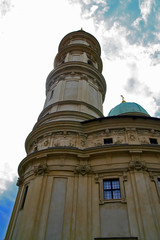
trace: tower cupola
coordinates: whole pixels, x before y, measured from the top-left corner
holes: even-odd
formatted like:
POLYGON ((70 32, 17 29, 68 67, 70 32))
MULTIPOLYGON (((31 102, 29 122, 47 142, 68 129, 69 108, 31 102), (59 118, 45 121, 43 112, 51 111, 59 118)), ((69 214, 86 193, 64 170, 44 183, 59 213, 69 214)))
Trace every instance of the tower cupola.
POLYGON ((74 32, 72 32, 66 35, 61 41, 58 49, 58 53, 54 61, 54 69, 50 73, 46 81, 46 99, 43 110, 39 117, 42 122, 48 121, 46 117, 50 119, 49 121, 57 121, 66 120, 81 121, 90 119, 94 118, 103 117, 103 113, 102 104, 104 100, 106 91, 106 85, 105 80, 101 73, 102 71, 102 61, 100 56, 101 52, 100 46, 98 42, 95 37, 88 33, 82 30, 74 32))

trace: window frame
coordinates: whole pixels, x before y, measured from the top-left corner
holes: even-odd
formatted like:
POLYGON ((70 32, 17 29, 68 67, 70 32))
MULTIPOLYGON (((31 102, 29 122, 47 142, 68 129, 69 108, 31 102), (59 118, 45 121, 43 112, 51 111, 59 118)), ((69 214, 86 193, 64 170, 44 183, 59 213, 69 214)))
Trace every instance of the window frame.
POLYGON ((157 178, 158 184, 159 189, 160 187, 160 177, 157 178))
POLYGON ((54 93, 54 89, 52 89, 50 93, 49 102, 53 97, 54 93))
POLYGON ((160 176, 156 176, 154 179, 154 180, 156 187, 159 200, 160 200, 160 176))
POLYGON ((99 184, 99 204, 111 203, 116 202, 126 203, 126 198, 124 182, 127 181, 127 177, 124 173, 124 176, 123 173, 114 175, 107 173, 109 174, 104 174, 98 177, 99 178, 95 181, 99 184), (119 199, 104 199, 104 190, 103 181, 105 180, 109 180, 112 179, 119 179, 120 188, 120 192, 121 198, 119 199))
POLYGON ((113 179, 103 179, 103 195, 104 200, 119 200, 121 199, 121 195, 120 182, 119 178, 115 178, 113 179), (120 193, 120 198, 114 198, 114 192, 117 191, 120 193), (111 188, 107 189, 105 189, 105 185, 104 183, 106 182, 110 183, 111 188), (109 192, 111 193, 111 198, 105 198, 105 193, 106 193, 109 192), (117 181, 119 186, 116 188, 113 187, 113 182, 116 181, 117 181))
POLYGON ((154 145, 158 145, 158 139, 156 138, 149 138, 149 140, 150 144, 154 145), (154 141, 155 141, 155 142, 154 143, 154 141))
POLYGON ((20 203, 20 209, 18 210, 23 210, 25 206, 27 196, 29 187, 29 184, 26 184, 23 189, 22 195, 20 203))
POLYGON ((157 193, 157 195, 160 201, 160 184, 159 186, 160 179, 160 175, 156 174, 157 173, 150 172, 150 177, 152 182, 153 181, 154 182, 157 193))
POLYGON ((108 145, 113 144, 113 138, 105 138, 103 139, 104 145, 108 145), (107 141, 108 139, 108 143, 107 141))

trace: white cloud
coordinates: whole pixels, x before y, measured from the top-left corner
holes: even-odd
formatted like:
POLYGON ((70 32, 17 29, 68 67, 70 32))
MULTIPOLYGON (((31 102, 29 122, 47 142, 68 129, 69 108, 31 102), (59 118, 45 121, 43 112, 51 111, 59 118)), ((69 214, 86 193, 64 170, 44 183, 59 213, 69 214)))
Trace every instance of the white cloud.
POLYGON ((86 9, 83 13, 83 15, 85 18, 89 18, 94 14, 98 7, 97 5, 93 5, 93 7, 92 5, 90 9, 86 9))
POLYGON ((132 24, 132 26, 138 29, 139 31, 140 29, 140 28, 139 24, 142 19, 142 17, 138 17, 132 24))
POLYGON ((1 16, 7 15, 5 14, 10 11, 11 11, 11 10, 14 6, 11 1, 12 0, 0 0, 0 12, 1 16))
POLYGON ((155 1, 153 0, 139 0, 139 6, 141 13, 142 19, 143 19, 145 23, 147 23, 148 17, 151 11, 153 5, 155 1))
POLYGON ((9 163, 1 161, 0 168, 1 169, 0 172, 0 194, 2 194, 7 188, 10 183, 14 180, 15 180, 15 170, 13 166, 11 165, 9 161, 7 162, 9 163))
POLYGON ((83 3, 86 4, 86 5, 91 4, 91 0, 82 0, 83 3))
POLYGON ((107 0, 95 0, 93 1, 97 4, 103 4, 101 5, 105 6, 107 2, 107 0))
POLYGON ((147 46, 139 45, 138 43, 132 44, 126 39, 129 33, 128 29, 116 23, 108 30, 105 29, 105 21, 104 25, 99 29, 98 34, 101 38, 100 42, 101 42, 104 65, 103 72, 106 77, 106 81, 108 85, 108 91, 106 96, 106 100, 104 105, 105 115, 108 113, 111 108, 118 104, 121 100, 120 95, 123 94, 127 101, 134 101, 138 103, 144 107, 149 113, 152 116, 156 114, 158 107, 158 101, 155 101, 155 96, 160 93, 157 89, 157 84, 159 80, 160 70, 160 64, 158 63, 159 55, 158 49, 160 49, 160 44, 151 44, 147 46))
POLYGON ((92 0, 94 1, 86 0, 82 0, 84 1, 78 0, 67 0, 72 4, 78 4, 80 6, 81 10, 81 16, 86 19, 92 18, 92 19, 94 22, 95 27, 99 27, 96 25, 100 25, 104 18, 104 16, 103 14, 107 12, 109 10, 108 1, 102 0, 92 0))

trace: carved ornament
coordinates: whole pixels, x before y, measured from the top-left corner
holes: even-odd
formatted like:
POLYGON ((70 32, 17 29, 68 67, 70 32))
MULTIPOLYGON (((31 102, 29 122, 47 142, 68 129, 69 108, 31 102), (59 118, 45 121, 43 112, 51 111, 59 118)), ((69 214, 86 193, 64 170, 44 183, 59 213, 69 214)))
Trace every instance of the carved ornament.
POLYGON ((137 160, 133 160, 131 161, 130 161, 128 170, 137 170, 138 171, 143 170, 147 170, 147 168, 145 162, 144 162, 137 160))
POLYGON ((63 74, 58 77, 59 82, 60 80, 64 80, 65 79, 65 75, 63 74))
POLYGON ((23 184, 24 180, 24 178, 23 177, 19 177, 16 184, 17 186, 21 186, 23 184))
POLYGON ((123 136, 116 136, 114 142, 116 144, 120 144, 125 143, 125 140, 123 136))
POLYGON ((149 174, 151 181, 155 181, 155 174, 153 172, 149 172, 149 174))
POLYGON ((43 164, 40 164, 34 168, 34 174, 37 175, 43 175, 48 172, 48 170, 47 172, 48 166, 45 164, 41 165, 43 164))
POLYGON ((135 133, 129 133, 128 136, 130 141, 135 141, 136 140, 136 136, 135 133))
POLYGON ((75 168, 75 173, 81 174, 83 176, 87 174, 94 172, 93 171, 91 167, 92 166, 86 165, 80 165, 75 168))
POLYGON ((49 141, 47 140, 44 141, 44 146, 48 146, 49 145, 49 141))
POLYGON ((88 81, 88 76, 86 74, 82 74, 81 77, 82 80, 84 80, 88 81))
POLYGON ((149 144, 149 142, 148 138, 143 136, 144 137, 139 137, 139 140, 141 144, 149 144))

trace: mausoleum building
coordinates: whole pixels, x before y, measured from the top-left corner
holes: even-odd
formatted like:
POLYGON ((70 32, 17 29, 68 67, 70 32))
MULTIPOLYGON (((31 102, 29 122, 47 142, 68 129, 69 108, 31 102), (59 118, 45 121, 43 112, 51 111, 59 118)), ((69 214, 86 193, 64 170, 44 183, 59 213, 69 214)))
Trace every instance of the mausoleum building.
POLYGON ((106 91, 106 83, 102 73, 101 47, 95 37, 85 31, 81 30, 67 34, 60 42, 57 55, 54 62, 54 68, 46 79, 46 100, 43 109, 38 118, 37 122, 28 136, 25 144, 27 155, 20 163, 18 169, 19 178, 17 183, 19 189, 5 239, 10 240, 91 240, 110 239, 160 240, 160 119, 150 116, 144 108, 136 103, 123 101, 112 109, 106 118, 103 114, 103 103, 106 91))

